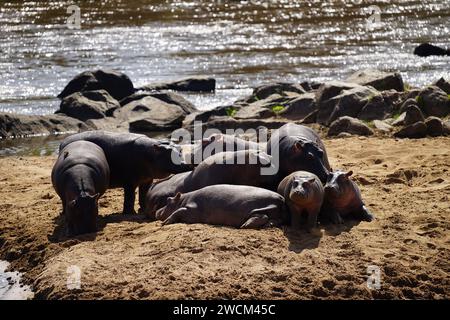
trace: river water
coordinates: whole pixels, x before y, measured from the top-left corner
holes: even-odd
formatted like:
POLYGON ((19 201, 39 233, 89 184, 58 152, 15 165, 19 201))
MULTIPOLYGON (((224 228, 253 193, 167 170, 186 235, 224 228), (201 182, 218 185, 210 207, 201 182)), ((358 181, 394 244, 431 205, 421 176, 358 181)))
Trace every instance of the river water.
POLYGON ((449 78, 450 57, 418 58, 411 53, 418 43, 427 41, 445 47, 450 47, 450 4, 448 0, 411 0, 375 1, 353 0, 301 1, 271 0, 225 1, 221 0, 203 1, 131 1, 127 0, 101 1, 78 1, 80 12, 80 29, 69 29, 66 22, 71 15, 67 9, 74 1, 0 1, 0 111, 34 114, 51 114, 58 106, 58 100, 54 98, 74 75, 87 69, 108 68, 120 70, 129 75, 136 86, 160 80, 175 79, 192 75, 209 75, 217 78, 219 91, 214 95, 192 95, 187 98, 205 109, 230 102, 250 92, 251 87, 265 82, 340 79, 359 69, 370 67, 379 69, 400 71, 407 82, 413 85, 425 85, 443 76, 449 78), (368 24, 368 19, 377 23, 368 24))

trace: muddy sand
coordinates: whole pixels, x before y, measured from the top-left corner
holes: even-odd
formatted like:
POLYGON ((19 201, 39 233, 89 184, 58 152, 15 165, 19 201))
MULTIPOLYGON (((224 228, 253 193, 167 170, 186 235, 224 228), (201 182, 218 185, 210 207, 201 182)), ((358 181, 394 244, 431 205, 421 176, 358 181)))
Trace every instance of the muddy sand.
POLYGON ((419 140, 352 137, 325 141, 333 168, 353 169, 367 206, 378 217, 373 223, 348 221, 342 226, 323 227, 316 235, 288 229, 243 230, 221 227, 177 224, 162 227, 160 222, 148 222, 141 216, 125 217, 120 215, 122 193, 118 190, 111 190, 100 200, 101 214, 98 233, 65 240, 57 223, 61 207, 59 199, 53 191, 49 177, 55 157, 11 157, 0 159, 0 259, 11 261, 11 269, 24 272, 25 282, 33 287, 35 298, 61 299, 117 298, 132 299, 214 298, 225 299, 309 299, 315 298, 355 299, 450 299, 450 138, 436 138, 419 140), (381 289, 367 288, 367 268, 371 265, 379 266, 381 273, 381 289), (74 270, 81 270, 80 288, 67 284, 74 270))

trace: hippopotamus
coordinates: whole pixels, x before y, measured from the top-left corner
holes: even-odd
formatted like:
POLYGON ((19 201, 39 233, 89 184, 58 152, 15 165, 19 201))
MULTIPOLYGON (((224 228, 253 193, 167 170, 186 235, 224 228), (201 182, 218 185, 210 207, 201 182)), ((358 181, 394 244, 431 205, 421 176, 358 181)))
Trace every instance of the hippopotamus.
POLYGON ((181 187, 184 183, 185 178, 191 173, 190 171, 176 174, 152 184, 147 193, 145 200, 145 206, 143 212, 147 217, 154 219, 155 217, 156 210, 164 207, 167 203, 167 198, 175 196, 177 189, 181 187))
POLYGON ((350 177, 353 173, 353 171, 346 172, 338 170, 329 174, 324 189, 324 203, 320 215, 335 224, 339 224, 343 223, 343 218, 350 217, 370 222, 374 219, 374 215, 369 212, 362 200, 360 191, 355 182, 350 179, 350 177))
POLYGON ((276 189, 276 175, 267 173, 275 170, 270 162, 270 156, 261 151, 253 150, 242 150, 233 152, 221 152, 207 158, 200 163, 185 179, 183 184, 176 189, 177 192, 190 192, 207 186, 219 184, 247 185, 252 186, 263 187, 269 189, 276 189), (263 171, 267 169, 267 172, 263 171))
POLYGON ((265 143, 260 143, 253 141, 243 139, 232 135, 217 133, 215 133, 206 138, 203 139, 196 142, 192 145, 190 145, 190 152, 188 152, 188 156, 192 164, 199 164, 200 162, 208 157, 220 152, 232 151, 251 150, 258 150, 265 151, 265 143))
POLYGON ((324 197, 324 190, 320 179, 314 174, 304 171, 297 171, 292 173, 281 181, 278 187, 278 193, 284 197, 291 216, 291 223, 295 228, 305 224, 308 229, 312 229, 317 225, 317 221, 324 197))
POLYGON ((170 197, 167 201, 167 205, 157 211, 156 218, 163 221, 163 225, 175 223, 199 223, 228 226, 239 228, 252 228, 256 229, 271 226, 277 226, 286 222, 287 217, 285 207, 284 198, 280 195, 274 192, 260 188, 251 186, 242 186, 222 184, 220 185, 208 186, 204 188, 184 194, 178 193, 174 197, 170 197))
POLYGON ((110 188, 124 188, 124 197, 123 214, 134 214, 135 192, 136 188, 139 187, 139 203, 142 211, 145 204, 145 196, 153 180, 167 177, 172 173, 179 173, 192 170, 192 166, 184 163, 178 147, 171 143, 157 140, 140 134, 124 133, 115 133, 104 131, 88 131, 70 136, 61 142, 60 149, 62 149, 71 142, 81 140, 93 142, 103 149, 111 171, 110 182, 110 188))
POLYGON ((67 233, 70 235, 76 235, 84 233, 88 233, 96 231, 96 219, 98 215, 98 200, 100 196, 104 194, 109 185, 110 169, 107 160, 103 151, 100 147, 93 143, 85 141, 77 141, 67 145, 62 149, 54 166, 52 171, 51 178, 54 189, 61 199, 63 207, 63 215, 67 224, 67 233))
POLYGON ((279 182, 286 176, 296 171, 307 171, 315 174, 324 184, 331 169, 324 145, 316 132, 308 127, 291 123, 284 125, 273 133, 267 144, 267 153, 274 158, 278 155, 279 164, 279 182), (278 154, 276 153, 278 149, 278 154))

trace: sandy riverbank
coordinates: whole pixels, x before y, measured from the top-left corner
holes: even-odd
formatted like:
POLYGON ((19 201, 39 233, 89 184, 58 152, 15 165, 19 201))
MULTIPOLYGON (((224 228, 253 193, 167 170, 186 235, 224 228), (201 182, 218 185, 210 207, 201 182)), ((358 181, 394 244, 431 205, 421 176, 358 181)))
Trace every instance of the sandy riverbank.
POLYGON ((367 205, 378 217, 373 223, 356 223, 349 222, 340 227, 328 227, 322 230, 322 235, 305 234, 287 229, 241 230, 200 225, 186 225, 180 224, 161 227, 160 222, 148 222, 137 216, 126 219, 117 213, 121 210, 122 193, 117 190, 110 191, 100 201, 101 210, 100 231, 95 234, 68 240, 61 239, 55 220, 60 211, 60 203, 52 188, 49 176, 55 157, 9 157, 0 159, 0 258, 12 261, 11 268, 25 273, 25 281, 33 287, 36 298, 143 298, 147 299, 174 298, 294 299, 311 298, 356 298, 361 299, 384 298, 450 298, 450 200, 450 138, 403 140, 352 137, 325 141, 333 168, 353 169, 367 205), (382 272, 381 290, 369 290, 366 285, 368 265, 378 265, 382 272), (67 290, 67 267, 77 265, 81 270, 81 290, 67 290))

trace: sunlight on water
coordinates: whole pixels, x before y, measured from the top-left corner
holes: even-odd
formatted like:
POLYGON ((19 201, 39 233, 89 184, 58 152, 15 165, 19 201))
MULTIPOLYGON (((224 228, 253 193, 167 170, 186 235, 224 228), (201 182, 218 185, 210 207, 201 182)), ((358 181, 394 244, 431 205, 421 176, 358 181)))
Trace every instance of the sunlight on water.
POLYGON ((155 81, 183 78, 192 75, 206 75, 216 77, 219 89, 216 95, 194 96, 187 97, 203 109, 228 103, 240 97, 241 90, 266 82, 341 79, 358 69, 371 68, 400 71, 409 84, 418 86, 431 83, 442 76, 449 78, 450 57, 418 58, 411 53, 418 43, 426 41, 445 47, 450 47, 449 27, 450 7, 447 1, 427 0, 419 2, 410 0, 380 1, 374 3, 381 9, 380 20, 372 30, 367 28, 367 19, 371 13, 368 7, 374 2, 362 1, 190 1, 125 1, 105 2, 100 5, 98 1, 90 0, 81 3, 81 30, 69 29, 65 25, 68 15, 65 10, 73 1, 2 1, 0 5, 0 111, 34 114, 49 114, 57 108, 59 102, 54 98, 74 75, 87 69, 106 68, 121 70, 130 76, 137 87, 155 81))

